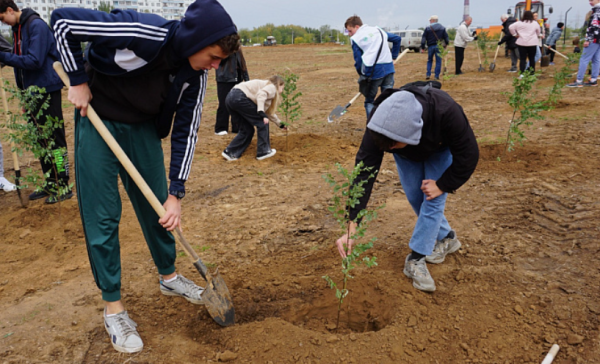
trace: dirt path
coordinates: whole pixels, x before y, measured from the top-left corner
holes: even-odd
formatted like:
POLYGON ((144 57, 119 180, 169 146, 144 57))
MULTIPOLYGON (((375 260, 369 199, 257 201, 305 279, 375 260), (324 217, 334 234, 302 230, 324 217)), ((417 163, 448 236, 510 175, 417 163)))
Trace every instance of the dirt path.
MULTIPOLYGON (((202 308, 159 294, 158 277, 131 206, 125 202, 120 233, 122 254, 124 301, 146 344, 142 352, 133 356, 115 353, 102 326, 102 303, 90 271, 76 198, 55 207, 32 201, 27 209, 21 208, 16 195, 0 194, 0 363, 205 363, 230 360, 237 363, 539 363, 554 342, 562 347, 555 364, 598 362, 600 297, 599 232, 600 109, 595 88, 565 89, 563 102, 525 132, 529 140, 511 154, 502 152, 511 113, 502 92, 510 90, 509 60, 499 57, 495 73, 477 73, 477 54, 468 49, 464 75, 444 82, 444 89, 462 105, 480 142, 481 160, 471 180, 449 199, 447 214, 464 247, 440 265, 429 265, 438 288, 432 295, 415 290, 402 271, 415 218, 401 190, 392 157, 386 157, 370 204, 386 204, 367 234, 379 238, 371 254, 378 257, 379 267, 357 270, 338 331, 331 330, 336 318, 336 299, 321 276, 339 277, 339 260, 333 243, 340 233, 327 209, 331 192, 321 175, 335 172, 335 162, 351 167, 366 124, 361 98, 337 124, 326 124, 327 114, 338 104, 343 105, 357 92, 350 48, 333 46, 282 46, 245 48, 251 78, 265 78, 288 68, 298 74, 304 113, 287 138, 281 131, 272 131, 272 146, 279 151, 275 157, 261 162, 254 160, 255 142, 239 161, 228 163, 219 155, 231 138, 213 135, 217 85, 210 83, 198 145, 183 207, 185 234, 205 261, 219 268, 233 294, 238 324, 220 329, 202 308)), ((409 53, 397 66, 396 86, 424 77, 425 55, 409 53)), ((185 256, 176 264, 183 275, 199 280, 185 256)), ((539 82, 541 95, 553 83, 549 74, 539 82)), ((68 135, 72 138, 72 110, 65 108, 68 135)), ((5 152, 5 167, 13 165, 5 152)))

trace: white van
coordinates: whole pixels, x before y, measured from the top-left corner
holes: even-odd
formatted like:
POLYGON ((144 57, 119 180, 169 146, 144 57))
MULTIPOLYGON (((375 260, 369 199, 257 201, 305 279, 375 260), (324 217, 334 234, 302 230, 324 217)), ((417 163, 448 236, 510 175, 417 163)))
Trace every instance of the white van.
MULTIPOLYGON (((408 48, 416 52, 420 52, 421 41, 423 33, 423 30, 415 29, 413 30, 404 30, 390 31, 389 33, 395 34, 401 36, 401 52, 408 48)), ((393 43, 389 42, 390 50, 393 43)))

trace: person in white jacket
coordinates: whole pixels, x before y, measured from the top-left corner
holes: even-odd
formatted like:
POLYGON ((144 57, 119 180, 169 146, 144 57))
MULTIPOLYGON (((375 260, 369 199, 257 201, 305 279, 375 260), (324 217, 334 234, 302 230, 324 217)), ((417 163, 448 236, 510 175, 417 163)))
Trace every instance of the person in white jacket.
POLYGON ((459 25, 454 42, 455 52, 455 74, 458 75, 462 74, 461 68, 463 63, 464 57, 464 53, 468 43, 477 40, 477 35, 471 35, 468 28, 472 22, 472 18, 469 16, 459 25))

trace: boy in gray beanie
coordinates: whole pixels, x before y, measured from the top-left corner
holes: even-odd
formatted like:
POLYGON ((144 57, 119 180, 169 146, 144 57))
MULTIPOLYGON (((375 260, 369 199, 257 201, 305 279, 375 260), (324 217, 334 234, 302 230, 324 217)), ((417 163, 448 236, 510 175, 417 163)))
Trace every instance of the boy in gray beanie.
MULTIPOLYGON (((413 286, 422 291, 435 292, 435 284, 425 263, 442 263, 447 255, 458 250, 461 244, 444 215, 447 194, 453 192, 465 183, 475 170, 479 155, 477 141, 462 109, 446 92, 433 88, 424 89, 416 86, 399 88, 387 90, 375 101, 375 106, 356 157, 356 164, 363 162, 366 167, 374 167, 371 171, 361 173, 355 183, 365 180, 372 173, 377 174, 385 152, 393 153, 401 182, 407 198, 418 218, 409 245, 411 253, 405 258, 404 274, 413 279, 413 286)), ((358 213, 367 206, 376 177, 365 183, 365 193, 356 206, 350 209, 350 217, 354 222, 349 225, 351 236, 356 226, 358 213)), ((351 251, 353 242, 346 234, 337 240, 336 245, 343 258, 351 251)))

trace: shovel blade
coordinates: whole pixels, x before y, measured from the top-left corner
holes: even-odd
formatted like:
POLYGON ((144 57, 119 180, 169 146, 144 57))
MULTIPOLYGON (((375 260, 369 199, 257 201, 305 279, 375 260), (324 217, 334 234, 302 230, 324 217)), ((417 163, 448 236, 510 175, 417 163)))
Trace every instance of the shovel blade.
POLYGON ((347 110, 348 109, 339 105, 334 108, 334 110, 329 114, 328 118, 328 122, 331 123, 346 113, 347 110))
POLYGON ((494 62, 492 62, 489 67, 490 72, 493 72, 494 71, 496 66, 494 62))
POLYGON ((220 325, 225 327, 235 324, 235 311, 230 293, 224 281, 217 270, 209 279, 202 295, 202 299, 210 316, 220 325))

